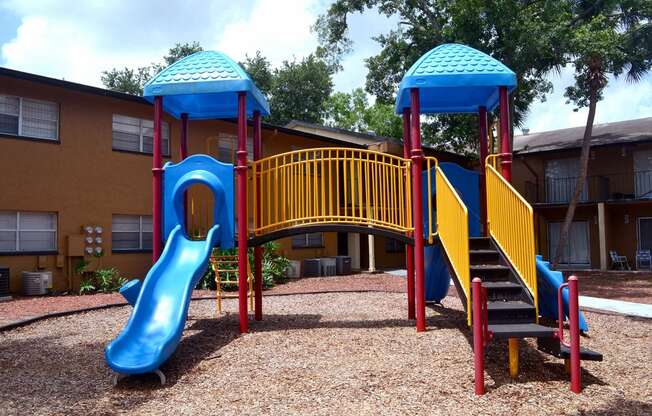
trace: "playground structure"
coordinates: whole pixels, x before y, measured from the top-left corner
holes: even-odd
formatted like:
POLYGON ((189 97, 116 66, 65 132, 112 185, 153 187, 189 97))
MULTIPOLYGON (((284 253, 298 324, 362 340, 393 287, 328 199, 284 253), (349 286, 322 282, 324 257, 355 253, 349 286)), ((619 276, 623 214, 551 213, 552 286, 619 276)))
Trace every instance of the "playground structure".
MULTIPOLYGON (((407 243, 407 319, 415 319, 417 331, 426 331, 426 273, 435 286, 435 301, 445 296, 452 277, 466 311, 469 326, 473 326, 477 394, 484 393, 483 368, 484 346, 493 338, 509 339, 510 374, 518 374, 518 339, 538 338, 541 350, 571 361, 572 391, 579 392, 579 359, 601 359, 600 354, 580 349, 576 283, 571 282, 568 298, 545 292, 545 305, 560 299, 560 326, 567 315, 571 322, 571 344, 564 344, 561 329, 539 325, 539 296, 532 207, 511 187, 511 162, 508 94, 517 86, 514 72, 489 56, 464 45, 446 44, 429 51, 408 70, 400 86, 395 111, 403 117, 403 157, 367 150, 340 148, 313 148, 262 157, 261 117, 269 114, 268 104, 245 72, 229 58, 217 52, 200 52, 181 60, 160 72, 145 86, 145 97, 154 103, 153 212, 153 266, 139 291, 132 316, 122 333, 106 348, 107 363, 119 374, 135 374, 154 371, 171 355, 182 335, 191 291, 206 270, 212 247, 231 248, 237 240, 239 312, 240 333, 248 332, 248 247, 254 247, 253 276, 254 320, 262 320, 262 243, 299 234, 329 231, 384 235, 407 243), (477 113, 479 117, 480 171, 475 192, 470 192, 463 173, 453 175, 454 169, 422 154, 419 116, 438 113, 477 113), (238 128, 237 166, 221 163, 205 155, 186 155, 188 120, 236 117, 238 128), (212 216, 198 214, 213 219, 204 241, 189 238, 186 190, 193 183, 206 184, 215 198, 212 216), (161 116, 164 111, 182 120, 181 162, 161 167, 161 116), (500 111, 500 154, 488 155, 488 112, 500 111), (253 121, 253 163, 247 163, 247 117, 253 121), (248 224, 248 175, 252 176, 253 227, 248 224), (447 271, 433 271, 435 259, 424 254, 433 254, 447 271), (237 189, 232 191, 235 170, 237 189), (478 215, 469 215, 469 205, 478 215)), ((562 282, 546 278, 549 286, 561 292, 562 282)))

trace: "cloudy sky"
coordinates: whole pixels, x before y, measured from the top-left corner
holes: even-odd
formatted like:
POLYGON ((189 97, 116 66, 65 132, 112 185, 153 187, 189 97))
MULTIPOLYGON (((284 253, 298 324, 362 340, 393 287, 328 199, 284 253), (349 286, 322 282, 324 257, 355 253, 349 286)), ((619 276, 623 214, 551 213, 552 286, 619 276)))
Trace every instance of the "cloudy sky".
MULTIPOLYGON (((59 0, 0 0, 0 66, 97 86, 101 86, 100 71, 116 67, 133 67, 159 61, 170 46, 177 42, 199 41, 205 48, 221 50, 237 60, 253 54, 259 50, 275 64, 294 57, 300 58, 314 51, 318 41, 310 29, 317 16, 327 8, 328 0, 163 0, 94 0, 63 2, 59 0)), ((350 18, 351 36, 354 41, 354 51, 344 60, 344 70, 335 76, 336 90, 347 91, 364 84, 366 72, 363 59, 378 53, 379 47, 370 37, 387 31, 396 26, 397 21, 370 12, 350 18)), ((608 122, 652 116, 652 75, 635 85, 622 80, 612 81, 598 107, 597 122, 608 122)), ((532 132, 583 125, 587 111, 573 112, 563 97, 564 87, 572 83, 572 70, 551 77, 556 89, 545 102, 534 104, 526 124, 532 132)))

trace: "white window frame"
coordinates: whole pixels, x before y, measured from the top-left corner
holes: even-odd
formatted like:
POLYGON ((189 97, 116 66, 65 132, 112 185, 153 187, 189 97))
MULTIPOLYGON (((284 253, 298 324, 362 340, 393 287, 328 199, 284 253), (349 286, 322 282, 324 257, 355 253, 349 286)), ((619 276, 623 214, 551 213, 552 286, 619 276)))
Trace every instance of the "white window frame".
MULTIPOLYGON (((145 233, 143 230, 143 217, 153 217, 150 215, 145 215, 123 214, 112 214, 111 240, 112 248, 112 252, 118 253, 133 252, 152 251, 153 247, 151 248, 145 248, 143 244, 143 234, 145 233), (138 223, 139 227, 138 231, 139 237, 139 248, 133 248, 115 249, 113 246, 113 233, 135 233, 135 231, 115 231, 113 228, 113 216, 117 216, 132 217, 138 217, 138 223)), ((147 233, 152 233, 152 246, 153 244, 153 228, 152 231, 147 233)), ((154 225, 152 220, 152 222, 152 228, 154 225)))
MULTIPOLYGON (((572 220, 569 232, 569 240, 570 238, 570 232, 574 223, 586 223, 587 252, 588 256, 588 261, 585 263, 576 263, 570 262, 570 251, 569 252, 569 262, 560 262, 558 266, 561 268, 569 268, 576 267, 585 268, 591 266, 591 230, 590 221, 585 219, 572 220)), ((548 244, 549 254, 550 258, 555 257, 557 245, 553 243, 550 237, 550 229, 552 224, 559 224, 560 228, 563 227, 563 221, 549 221, 546 228, 548 244)), ((570 241, 568 241, 569 249, 570 250, 570 241)))
MULTIPOLYGON (((152 145, 152 152, 148 152, 144 151, 144 136, 143 132, 146 127, 143 126, 143 122, 147 121, 148 122, 153 120, 137 117, 129 116, 124 114, 112 113, 112 149, 115 151, 142 153, 142 154, 151 155, 153 154, 153 142, 152 145), (114 117, 117 116, 138 120, 139 136, 139 151, 134 151, 113 147, 113 134, 115 130, 113 129, 114 117)), ((161 124, 162 135, 164 125, 167 125, 168 134, 167 141, 167 149, 161 149, 161 154, 166 157, 170 157, 171 141, 171 127, 169 123, 163 120, 162 119, 161 124)), ((162 145, 166 142, 161 138, 162 145)))
POLYGON ((19 108, 18 117, 18 131, 16 135, 9 133, 4 132, 0 133, 0 134, 10 136, 34 140, 39 140, 57 142, 59 141, 60 115, 60 108, 59 103, 52 101, 42 100, 6 94, 0 94, 1 95, 9 97, 17 98, 19 101, 18 110, 19 108), (57 113, 55 133, 55 137, 51 138, 36 137, 24 135, 23 132, 23 101, 25 100, 41 103, 52 104, 57 105, 57 113))
POLYGON ((15 242, 15 249, 10 251, 0 251, 3 254, 17 254, 39 252, 49 253, 52 252, 58 252, 58 216, 56 212, 22 211, 25 214, 47 214, 55 216, 55 225, 54 229, 34 229, 24 230, 27 232, 54 232, 54 247, 50 249, 40 250, 21 250, 20 243, 20 232, 21 234, 20 219, 21 211, 4 211, 5 212, 16 213, 16 229, 0 228, 0 232, 15 232, 16 237, 15 242))
POLYGON ((316 233, 309 233, 291 236, 292 244, 292 249, 308 249, 323 248, 325 247, 324 236, 324 232, 320 232, 316 233), (320 234, 320 245, 312 245, 308 242, 310 241, 309 235, 312 234, 320 234), (295 239, 299 240, 299 237, 303 237, 304 243, 299 245, 295 244, 295 239))

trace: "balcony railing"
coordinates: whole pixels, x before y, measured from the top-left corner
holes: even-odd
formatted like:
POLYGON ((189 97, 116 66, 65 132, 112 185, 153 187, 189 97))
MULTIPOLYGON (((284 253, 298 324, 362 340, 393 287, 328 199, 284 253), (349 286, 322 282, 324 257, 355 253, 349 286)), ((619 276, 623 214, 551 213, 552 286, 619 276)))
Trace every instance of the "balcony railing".
MULTIPOLYGON (((652 199, 652 170, 634 172, 588 176, 579 202, 595 202, 629 200, 652 199)), ((564 204, 569 202, 574 192, 578 177, 548 178, 539 184, 529 181, 525 183, 525 189, 521 190, 528 201, 532 203, 564 204)))

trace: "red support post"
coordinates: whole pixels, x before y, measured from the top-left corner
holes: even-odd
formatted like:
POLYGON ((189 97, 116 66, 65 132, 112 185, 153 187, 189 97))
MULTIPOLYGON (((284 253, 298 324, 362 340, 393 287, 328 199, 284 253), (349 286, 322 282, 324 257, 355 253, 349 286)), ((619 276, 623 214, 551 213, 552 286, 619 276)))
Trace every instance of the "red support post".
POLYGON ((570 355, 571 391, 579 394, 581 391, 581 374, 580 351, 579 307, 579 297, 578 278, 575 276, 570 276, 568 280, 569 298, 569 321, 570 343, 570 355))
POLYGON ((480 195, 481 223, 484 236, 488 235, 487 221, 486 176, 485 165, 488 154, 488 123, 486 107, 482 106, 479 109, 479 123, 480 171, 480 195))
POLYGON ((411 129, 410 134, 412 143, 411 150, 412 167, 413 201, 414 241, 414 251, 415 273, 416 328, 418 332, 426 331, 425 306, 424 256, 423 214, 422 201, 422 168, 423 154, 420 141, 420 109, 419 90, 413 87, 410 92, 411 94, 411 107, 410 111, 411 123, 411 129))
POLYGON ((484 345, 485 345, 483 333, 484 333, 482 299, 482 280, 476 277, 472 281, 472 311, 473 339, 474 361, 474 382, 476 395, 482 395, 485 393, 484 374, 484 345))
POLYGON ((506 181, 511 182, 511 171, 512 159, 510 141, 510 127, 509 110, 509 101, 507 87, 499 87, 500 119, 501 161, 502 175, 506 181))
MULTIPOLYGON (((408 244, 406 247, 406 264, 407 274, 406 278, 407 286, 408 314, 408 319, 413 320, 415 319, 415 295, 414 256, 414 250, 413 246, 408 244)), ((410 108, 405 108, 403 112, 403 157, 408 160, 411 156, 410 153, 411 149, 410 128, 410 108)), ((406 200, 406 211, 410 206, 410 201, 406 200)), ((403 179, 407 182, 407 177, 403 179)), ((408 237, 412 234, 408 232, 408 237)), ((411 174, 408 171, 406 175, 411 174)))
MULTIPOLYGON (((262 278, 262 247, 259 245, 254 248, 254 295, 255 299, 254 308, 254 319, 258 321, 262 320, 262 289, 263 285, 262 278)), ((253 160, 259 160, 262 156, 262 146, 261 117, 260 112, 255 111, 253 115, 253 160)), ((260 208, 261 204, 260 185, 260 181, 257 181, 257 187, 256 198, 254 202, 254 214, 259 225, 261 223, 262 217, 260 208)))
POLYGON ((156 263, 160 256, 162 248, 162 178, 162 166, 161 147, 162 141, 161 126, 161 122, 163 110, 162 102, 163 98, 160 96, 156 96, 154 102, 154 126, 153 149, 152 172, 153 176, 152 185, 153 207, 152 220, 153 224, 152 237, 152 264, 156 263))
POLYGON ((237 164, 236 168, 237 178, 237 192, 238 246, 238 263, 239 271, 238 275, 239 297, 239 310, 240 332, 244 333, 248 332, 248 309, 247 304, 248 282, 248 248, 247 244, 248 234, 247 186, 247 149, 246 145, 247 137, 246 96, 245 92, 238 93, 238 125, 237 164))

